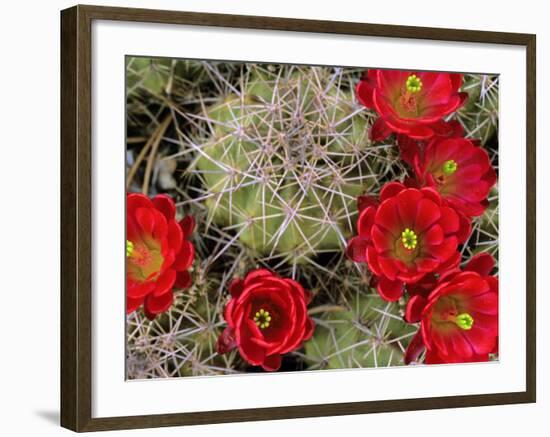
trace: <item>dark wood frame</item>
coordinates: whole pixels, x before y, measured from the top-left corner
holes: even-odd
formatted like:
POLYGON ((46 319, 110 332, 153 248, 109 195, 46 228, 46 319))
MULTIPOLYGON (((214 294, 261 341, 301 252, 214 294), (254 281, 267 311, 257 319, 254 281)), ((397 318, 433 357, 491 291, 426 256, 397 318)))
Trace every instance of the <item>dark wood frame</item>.
POLYGON ((262 17, 87 6, 79 6, 61 11, 61 335, 61 425, 75 431, 89 431, 246 421, 343 415, 535 402, 536 398, 536 265, 536 151, 536 36, 531 34, 509 33, 433 28, 262 17), (93 20, 108 20, 162 23, 307 32, 502 44, 522 46, 526 47, 527 97, 527 238, 527 313, 526 391, 520 392, 394 400, 251 409, 103 418, 91 418, 92 369, 91 358, 92 343, 91 322, 91 249, 91 172, 92 168, 91 145, 91 24, 93 20))

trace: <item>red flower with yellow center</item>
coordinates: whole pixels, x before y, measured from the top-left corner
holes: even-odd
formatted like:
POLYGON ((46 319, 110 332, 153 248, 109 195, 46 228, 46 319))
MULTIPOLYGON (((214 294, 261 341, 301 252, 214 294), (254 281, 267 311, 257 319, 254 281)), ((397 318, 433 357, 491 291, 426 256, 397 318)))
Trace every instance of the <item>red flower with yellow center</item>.
POLYGON ((487 151, 473 141, 463 138, 445 138, 435 137, 423 148, 422 152, 417 153, 413 160, 416 177, 421 185, 434 187, 446 202, 462 213, 468 216, 478 216, 483 213, 487 205, 487 197, 497 178, 496 173, 492 166, 487 151))
POLYGON ((359 204, 360 214, 357 223, 358 236, 353 238, 348 244, 347 252, 349 257, 356 262, 367 263, 371 271, 377 278, 377 288, 380 295, 388 301, 396 301, 401 297, 405 285, 420 281, 426 274, 443 272, 458 264, 460 257, 457 246, 466 240, 470 231, 470 222, 450 207, 444 205, 439 194, 431 188, 406 188, 402 183, 392 182, 385 185, 381 191, 379 204, 375 199, 362 197, 359 204))
POLYGON ((188 288, 192 282, 189 271, 194 259, 194 247, 188 239, 194 228, 194 220, 191 216, 186 217, 178 223, 175 219, 176 208, 172 199, 166 195, 158 195, 152 200, 141 194, 133 193, 127 195, 126 242, 126 278, 127 312, 131 312, 143 305, 146 316, 150 319, 167 310, 173 304, 173 288, 188 288))
POLYGON ((461 107, 467 98, 467 93, 459 92, 462 81, 462 75, 451 73, 419 72, 398 70, 368 70, 367 74, 359 82, 356 87, 356 94, 359 101, 369 109, 374 109, 380 116, 373 125, 370 132, 371 139, 375 141, 383 140, 393 132, 406 135, 415 139, 425 139, 449 130, 443 118, 461 107))
POLYGON ((420 329, 409 345, 405 355, 405 362, 409 363, 417 359, 421 352, 426 348, 426 356, 425 360, 427 364, 489 361, 489 353, 495 353, 498 349, 498 278, 490 275, 494 267, 494 260, 491 255, 483 253, 474 257, 466 266, 463 271, 457 270, 446 272, 438 280, 434 280, 432 291, 427 294, 422 293, 413 295, 407 305, 405 319, 411 323, 420 322, 420 329))
POLYGON ((267 371, 275 371, 280 368, 283 354, 290 352, 300 347, 304 341, 312 336, 314 328, 313 322, 307 314, 307 305, 311 297, 298 282, 288 278, 282 278, 266 269, 250 271, 245 278, 234 280, 230 286, 231 299, 225 309, 224 317, 228 326, 219 337, 217 345, 218 353, 223 354, 237 347, 242 358, 252 365, 260 366, 267 371))

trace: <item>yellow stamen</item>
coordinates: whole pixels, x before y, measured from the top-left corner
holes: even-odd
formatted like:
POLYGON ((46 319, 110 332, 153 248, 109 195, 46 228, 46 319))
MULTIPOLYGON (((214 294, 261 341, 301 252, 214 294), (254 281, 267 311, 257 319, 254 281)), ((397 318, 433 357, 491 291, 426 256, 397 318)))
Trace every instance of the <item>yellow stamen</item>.
POLYGON ((462 313, 458 315, 457 315, 455 319, 455 324, 460 328, 464 330, 470 330, 474 324, 474 320, 472 316, 468 313, 462 313))
POLYGON ((132 254, 134 250, 134 244, 129 240, 127 240, 126 243, 126 257, 130 257, 132 254))
POLYGON ((414 74, 411 74, 407 79, 406 84, 406 90, 412 93, 416 93, 419 92, 422 88, 423 84, 420 78, 414 74))
POLYGON ((262 329, 268 328, 272 319, 270 313, 262 308, 254 314, 254 321, 259 328, 262 329))
POLYGON ((443 173, 447 176, 449 176, 456 172, 456 171, 458 167, 457 162, 453 160, 452 159, 447 161, 443 164, 443 173))
POLYGON ((403 245, 406 249, 411 250, 415 249, 417 245, 417 237, 416 233, 412 230, 408 228, 407 228, 402 232, 401 237, 401 241, 403 245))

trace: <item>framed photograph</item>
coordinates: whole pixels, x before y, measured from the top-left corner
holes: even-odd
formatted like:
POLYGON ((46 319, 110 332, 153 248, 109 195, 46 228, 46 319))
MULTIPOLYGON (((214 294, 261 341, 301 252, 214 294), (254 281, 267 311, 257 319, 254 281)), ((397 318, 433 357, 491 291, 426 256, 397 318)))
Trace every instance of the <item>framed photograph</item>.
POLYGON ((76 6, 61 12, 62 201, 61 426, 77 431, 135 428, 535 402, 535 331, 535 35, 88 6, 76 6))

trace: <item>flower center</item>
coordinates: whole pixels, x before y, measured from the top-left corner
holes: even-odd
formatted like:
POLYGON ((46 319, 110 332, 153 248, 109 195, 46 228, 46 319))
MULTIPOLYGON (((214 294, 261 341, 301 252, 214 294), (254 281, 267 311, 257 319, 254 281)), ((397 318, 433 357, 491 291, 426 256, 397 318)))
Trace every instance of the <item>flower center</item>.
POLYGON ((403 245, 406 249, 411 250, 415 249, 417 245, 417 237, 416 233, 412 230, 408 228, 407 228, 402 232, 401 237, 401 241, 403 245))
POLYGON ((126 264, 128 273, 137 281, 142 281, 153 280, 159 273, 165 260, 161 252, 161 248, 153 247, 148 246, 142 242, 135 242, 128 240, 126 242, 126 264))
POLYGON ((132 254, 134 249, 134 245, 132 241, 128 240, 126 242, 126 257, 130 257, 132 254))
POLYGON ((457 326, 463 330, 470 330, 474 324, 474 320, 472 316, 468 313, 462 313, 458 315, 457 315, 454 321, 457 326))
POLYGON ((423 85, 421 79, 413 73, 407 79, 405 83, 405 87, 401 91, 401 95, 399 96, 399 100, 398 111, 402 116, 407 117, 418 115, 418 107, 417 96, 414 95, 417 94, 421 91, 423 85))
POLYGON ((447 160, 443 165, 442 169, 444 174, 447 176, 449 176, 456 172, 458 166, 455 160, 450 159, 452 160, 447 160))
POLYGON ((254 317, 254 321, 259 328, 262 329, 269 328, 270 324, 272 318, 269 312, 265 310, 263 308, 261 309, 255 313, 254 317))
POLYGON ((406 83, 406 90, 412 93, 417 93, 421 90, 423 85, 421 79, 417 76, 414 73, 407 78, 406 83))

